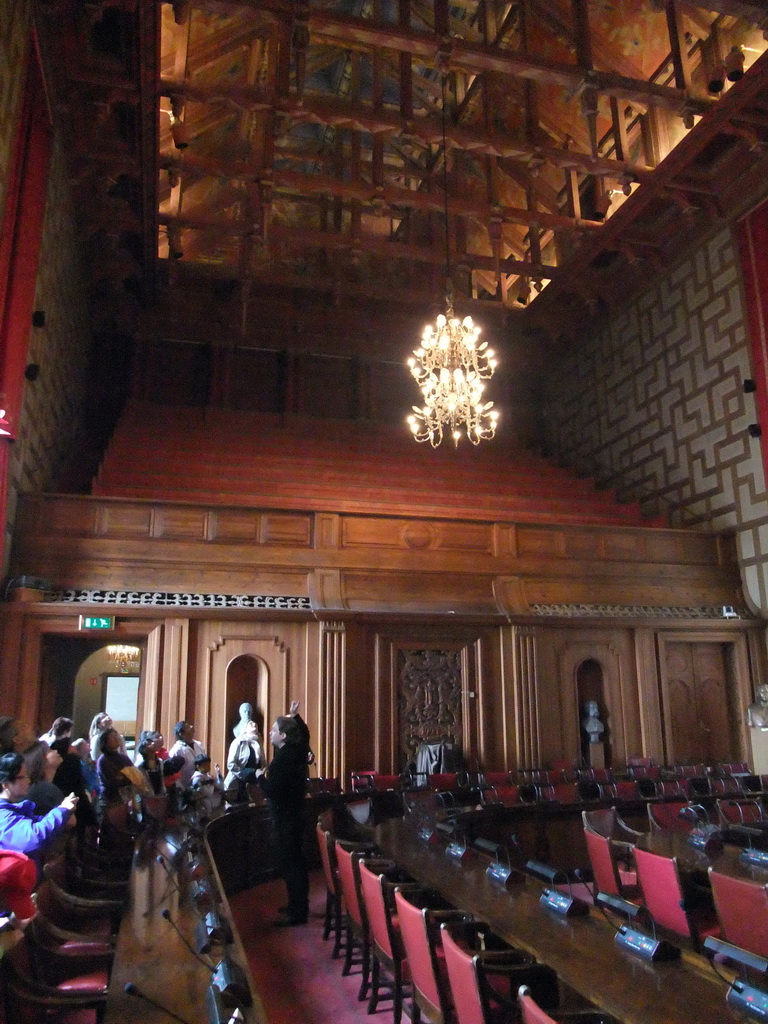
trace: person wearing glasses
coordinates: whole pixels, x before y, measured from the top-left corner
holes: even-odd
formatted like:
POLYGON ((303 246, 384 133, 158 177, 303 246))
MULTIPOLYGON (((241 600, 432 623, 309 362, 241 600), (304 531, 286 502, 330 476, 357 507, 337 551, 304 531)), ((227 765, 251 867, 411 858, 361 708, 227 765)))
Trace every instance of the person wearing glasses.
POLYGON ((38 815, 32 802, 25 799, 31 783, 23 757, 16 753, 8 753, 0 757, 0 849, 11 850, 26 854, 40 866, 43 852, 50 842, 66 828, 74 826, 74 811, 79 801, 73 792, 64 797, 60 804, 43 815, 38 815))

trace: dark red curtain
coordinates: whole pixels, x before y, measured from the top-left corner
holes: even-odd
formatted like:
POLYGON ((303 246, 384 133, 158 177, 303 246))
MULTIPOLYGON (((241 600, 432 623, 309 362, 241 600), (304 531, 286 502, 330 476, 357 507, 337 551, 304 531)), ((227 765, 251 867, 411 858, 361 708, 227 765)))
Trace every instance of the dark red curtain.
POLYGON ((764 432, 762 448, 765 473, 768 480, 768 201, 746 216, 736 227, 742 268, 753 361, 758 421, 764 432))
MULTIPOLYGON (((5 409, 11 436, 16 438, 22 397, 45 207, 46 191, 51 148, 51 128, 40 69, 34 49, 30 47, 16 136, 8 169, 8 187, 4 211, 0 210, 2 229, 0 233, 0 408, 5 409)), ((2 564, 8 469, 8 439, 0 441, 0 558, 2 564)))

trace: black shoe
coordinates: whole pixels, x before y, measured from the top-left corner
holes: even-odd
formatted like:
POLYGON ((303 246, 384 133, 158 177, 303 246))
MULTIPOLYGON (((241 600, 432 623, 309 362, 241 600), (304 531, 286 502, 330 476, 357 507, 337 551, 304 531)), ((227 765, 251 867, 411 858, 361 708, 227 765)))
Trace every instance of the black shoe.
POLYGON ((274 927, 289 927, 305 925, 308 923, 308 916, 299 916, 290 915, 277 919, 274 923, 274 927))

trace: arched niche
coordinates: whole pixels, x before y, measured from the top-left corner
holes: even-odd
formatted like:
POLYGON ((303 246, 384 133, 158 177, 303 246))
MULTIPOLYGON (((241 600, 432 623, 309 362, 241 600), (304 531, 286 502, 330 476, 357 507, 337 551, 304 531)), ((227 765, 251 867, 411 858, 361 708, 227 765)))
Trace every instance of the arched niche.
MULTIPOLYGON (((260 633, 246 634, 239 631, 217 636, 208 647, 202 688, 198 695, 196 714, 200 722, 208 723, 206 744, 213 761, 225 765, 230 744, 233 738, 232 730, 239 719, 239 705, 247 701, 253 706, 254 714, 262 729, 269 726, 277 715, 284 713, 287 703, 288 650, 279 635, 260 633)), ((265 757, 270 758, 270 752, 265 749, 265 757)))
MULTIPOLYGON (((605 760, 606 767, 610 767, 612 763, 611 754, 611 732, 608 720, 608 709, 606 705, 603 666, 597 658, 589 657, 580 662, 576 668, 576 686, 579 723, 583 717, 586 704, 590 701, 594 701, 599 709, 599 716, 606 728, 602 738, 604 744, 605 760)), ((588 753, 589 743, 588 738, 580 725, 581 753, 583 762, 588 763, 588 753)))
POLYGON ((626 728, 625 715, 628 711, 624 695, 628 682, 624 677, 631 667, 613 642, 596 640, 568 643, 561 651, 559 657, 559 677, 562 681, 562 757, 580 756, 582 752, 582 737, 581 722, 584 701, 593 699, 597 701, 606 730, 603 737, 615 762, 623 761, 626 755, 626 728))
POLYGON ((262 739, 265 734, 264 705, 263 695, 266 691, 268 680, 268 667, 261 658, 249 653, 244 653, 233 658, 226 667, 225 684, 225 700, 227 731, 227 742, 234 738, 232 731, 240 719, 239 710, 242 703, 249 703, 252 707, 252 715, 258 726, 262 739))

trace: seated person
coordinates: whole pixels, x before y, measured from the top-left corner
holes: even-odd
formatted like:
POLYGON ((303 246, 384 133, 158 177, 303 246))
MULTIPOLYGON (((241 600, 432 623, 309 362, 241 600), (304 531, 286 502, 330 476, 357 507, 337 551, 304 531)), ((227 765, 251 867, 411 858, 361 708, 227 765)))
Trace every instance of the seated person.
POLYGON ((195 758, 195 771, 192 777, 190 788, 190 794, 202 817, 210 818, 214 812, 219 810, 224 804, 224 784, 219 765, 214 766, 215 776, 210 775, 211 759, 206 753, 195 758))
POLYGON ((67 828, 74 825, 73 813, 77 805, 77 798, 72 792, 64 798, 60 804, 44 815, 37 814, 31 801, 25 799, 30 783, 24 759, 20 754, 10 753, 0 757, 0 848, 25 853, 39 866, 44 852, 55 838, 67 828))
MULTIPOLYGON (((38 814, 45 814, 53 808, 59 805, 64 796, 64 792, 54 781, 54 777, 62 762, 62 758, 57 750, 52 749, 44 742, 38 741, 33 748, 25 753, 24 758, 30 780, 30 785, 26 798, 33 803, 38 814)), ((64 740, 68 747, 69 741, 64 740)), ((75 791, 70 787, 69 792, 75 791)))

